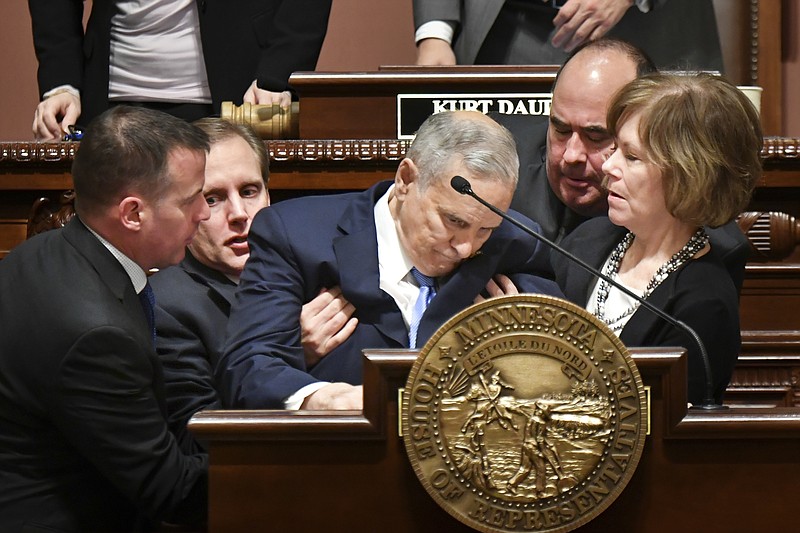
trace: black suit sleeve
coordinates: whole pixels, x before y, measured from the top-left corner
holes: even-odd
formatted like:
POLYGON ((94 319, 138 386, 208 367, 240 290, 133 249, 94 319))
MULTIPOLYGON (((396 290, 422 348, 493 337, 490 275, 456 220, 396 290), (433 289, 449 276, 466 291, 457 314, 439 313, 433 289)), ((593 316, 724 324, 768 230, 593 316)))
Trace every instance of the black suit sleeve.
POLYGON ((283 91, 288 89, 288 79, 294 71, 311 71, 315 69, 326 33, 332 0, 286 0, 276 4, 274 13, 267 12, 258 17, 255 22, 262 50, 256 71, 259 88, 274 91, 283 91))
POLYGON ((82 21, 84 2, 80 0, 29 0, 29 9, 31 17, 35 52, 39 64, 38 73, 39 95, 61 85, 68 84, 80 89, 82 85, 83 67, 83 46, 84 34, 82 21))
POLYGON ((461 16, 462 2, 459 0, 413 0, 413 12, 415 29, 428 22, 438 20, 445 20, 449 21, 460 22, 461 16))
POLYGON ((182 450, 186 453, 194 453, 203 449, 188 431, 187 425, 193 414, 204 409, 217 409, 221 407, 214 381, 213 367, 208 357, 209 349, 193 329, 159 305, 156 310, 156 320, 158 332, 157 343, 157 350, 163 365, 169 428, 176 438, 182 450))

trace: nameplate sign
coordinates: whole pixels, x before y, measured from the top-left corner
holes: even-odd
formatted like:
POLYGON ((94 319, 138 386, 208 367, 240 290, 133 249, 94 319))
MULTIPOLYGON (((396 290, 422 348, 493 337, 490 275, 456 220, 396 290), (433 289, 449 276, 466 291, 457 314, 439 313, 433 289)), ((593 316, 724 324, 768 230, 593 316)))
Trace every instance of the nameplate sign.
POLYGON ((467 110, 498 114, 548 116, 552 97, 552 93, 516 93, 510 94, 488 93, 454 93, 450 94, 397 94, 397 139, 412 139, 416 132, 427 117, 444 111, 467 110))

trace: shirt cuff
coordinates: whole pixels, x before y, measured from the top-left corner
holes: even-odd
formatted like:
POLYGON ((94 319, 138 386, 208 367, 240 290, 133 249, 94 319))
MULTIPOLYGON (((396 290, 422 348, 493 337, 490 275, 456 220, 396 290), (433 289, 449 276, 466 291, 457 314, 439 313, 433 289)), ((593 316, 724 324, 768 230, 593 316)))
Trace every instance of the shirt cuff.
POLYGON ((305 386, 284 400, 284 408, 288 410, 299 410, 306 398, 323 387, 329 384, 329 382, 316 382, 305 386))
POLYGON ((451 45, 454 34, 454 28, 455 24, 445 21, 437 20, 427 22, 421 25, 415 32, 415 43, 418 44, 421 40, 429 38, 436 38, 445 41, 451 45))
POLYGON ((54 88, 42 94, 44 99, 45 99, 56 94, 58 94, 66 92, 71 94, 80 100, 80 91, 74 87, 70 85, 66 84, 54 88))

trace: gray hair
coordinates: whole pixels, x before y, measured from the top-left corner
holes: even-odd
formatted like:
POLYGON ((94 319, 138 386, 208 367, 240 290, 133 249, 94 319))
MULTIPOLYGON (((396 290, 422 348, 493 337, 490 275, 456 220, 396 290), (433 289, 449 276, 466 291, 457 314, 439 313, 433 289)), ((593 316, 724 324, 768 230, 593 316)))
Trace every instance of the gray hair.
POLYGON ((449 179, 453 176, 442 176, 445 169, 455 157, 459 157, 464 166, 471 172, 481 177, 498 181, 514 189, 517 183, 519 170, 519 161, 513 136, 504 127, 476 112, 444 112, 428 117, 418 131, 415 138, 405 156, 413 161, 419 170, 419 185, 422 191, 436 179, 449 179))

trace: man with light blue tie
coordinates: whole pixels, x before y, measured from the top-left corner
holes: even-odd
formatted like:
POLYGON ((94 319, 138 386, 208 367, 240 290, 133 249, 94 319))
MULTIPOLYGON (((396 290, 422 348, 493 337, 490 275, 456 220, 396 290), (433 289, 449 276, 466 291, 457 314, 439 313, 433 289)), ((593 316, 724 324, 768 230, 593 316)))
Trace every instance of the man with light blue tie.
POLYGON ((483 206, 451 189, 450 180, 456 174, 468 179, 477 195, 507 211, 517 182, 518 162, 514 140, 507 130, 480 113, 460 111, 435 114, 423 123, 392 181, 382 182, 363 192, 303 198, 282 202, 258 214, 250 228, 250 257, 240 279, 239 291, 229 319, 225 353, 216 371, 225 405, 236 408, 360 409, 362 405, 362 349, 420 347, 447 320, 483 295, 529 292, 561 295, 555 283, 537 274, 549 271, 547 251, 535 240, 483 206), (304 358, 299 320, 301 307, 325 288, 339 286, 345 299, 353 305, 358 325, 346 341, 315 362, 304 358))

